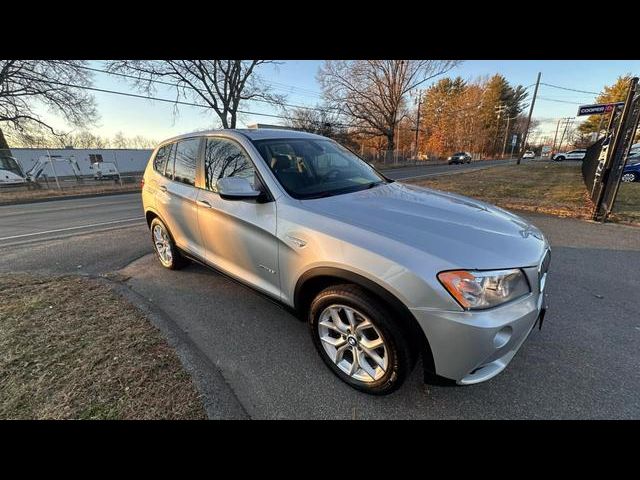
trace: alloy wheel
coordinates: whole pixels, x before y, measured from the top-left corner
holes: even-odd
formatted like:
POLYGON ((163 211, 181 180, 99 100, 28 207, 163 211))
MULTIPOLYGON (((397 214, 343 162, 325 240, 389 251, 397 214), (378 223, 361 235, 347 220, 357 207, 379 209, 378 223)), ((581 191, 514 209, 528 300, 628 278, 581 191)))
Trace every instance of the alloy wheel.
POLYGON ((352 378, 366 383, 370 383, 378 380, 384 376, 389 366, 389 356, 385 340, 381 333, 365 315, 351 307, 335 304, 324 309, 321 314, 317 325, 318 333, 324 350, 328 356, 339 369, 352 378))
POLYGON ((172 262, 173 258, 171 242, 167 232, 161 225, 156 224, 153 228, 153 235, 154 245, 158 254, 160 260, 162 264, 166 266, 170 266, 172 262))

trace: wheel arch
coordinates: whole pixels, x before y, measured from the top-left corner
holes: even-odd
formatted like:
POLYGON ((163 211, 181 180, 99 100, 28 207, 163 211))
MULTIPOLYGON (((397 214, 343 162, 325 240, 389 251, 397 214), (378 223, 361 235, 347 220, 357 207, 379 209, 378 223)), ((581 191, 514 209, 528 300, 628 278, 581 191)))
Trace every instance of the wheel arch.
POLYGON ((294 307, 300 318, 306 318, 306 314, 313 299, 321 291, 329 286, 344 283, 350 283, 358 286, 378 298, 397 315, 402 323, 401 326, 413 340, 417 340, 416 344, 423 356, 424 368, 430 372, 435 372, 435 365, 432 352, 427 338, 424 332, 413 315, 403 302, 388 290, 379 284, 359 274, 348 270, 335 267, 315 267, 305 272, 297 281, 294 292, 294 307))
POLYGON ((151 209, 147 209, 145 213, 145 216, 147 224, 150 229, 151 225, 151 221, 152 222, 154 218, 159 218, 166 226, 166 223, 155 210, 151 209))

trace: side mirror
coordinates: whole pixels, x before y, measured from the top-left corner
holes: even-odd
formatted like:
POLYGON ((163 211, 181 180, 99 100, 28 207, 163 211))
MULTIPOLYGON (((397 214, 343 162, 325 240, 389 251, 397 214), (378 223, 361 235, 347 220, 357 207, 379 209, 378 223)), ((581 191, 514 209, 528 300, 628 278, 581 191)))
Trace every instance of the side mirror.
POLYGON ((228 177, 217 180, 216 185, 219 194, 222 199, 229 200, 257 200, 262 196, 262 192, 254 189, 250 182, 246 178, 234 177, 228 177))

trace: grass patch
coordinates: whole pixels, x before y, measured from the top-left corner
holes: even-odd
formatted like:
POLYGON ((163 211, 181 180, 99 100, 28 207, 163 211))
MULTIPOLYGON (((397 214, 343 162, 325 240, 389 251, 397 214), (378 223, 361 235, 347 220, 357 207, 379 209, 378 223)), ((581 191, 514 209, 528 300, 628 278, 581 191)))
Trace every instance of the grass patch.
POLYGON ((419 185, 469 196, 504 208, 545 213, 563 217, 590 218, 592 207, 581 174, 580 165, 561 164, 542 162, 532 162, 519 165, 514 164, 498 166, 476 171, 436 177, 412 182, 419 185))
POLYGON ((43 277, 24 274, 1 274, 0 280, 0 419, 201 419, 206 417, 198 393, 175 353, 148 319, 132 305, 100 282, 87 278, 72 276, 43 277))
POLYGON ((117 192, 124 193, 142 191, 139 182, 133 183, 124 183, 121 187, 118 183, 112 182, 106 184, 65 187, 62 191, 54 187, 49 189, 4 188, 0 189, 0 205, 5 205, 19 203, 26 200, 42 200, 50 198, 56 198, 77 195, 96 194, 117 192))
POLYGON ((621 183, 615 203, 610 217, 612 220, 625 222, 640 223, 640 182, 634 182, 630 183, 621 183))

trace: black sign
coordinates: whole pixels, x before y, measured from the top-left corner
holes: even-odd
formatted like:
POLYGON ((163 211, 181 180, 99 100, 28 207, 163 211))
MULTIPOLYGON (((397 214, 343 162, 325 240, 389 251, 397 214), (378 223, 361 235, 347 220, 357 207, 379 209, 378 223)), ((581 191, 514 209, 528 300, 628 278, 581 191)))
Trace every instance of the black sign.
POLYGON ((580 106, 578 110, 578 116, 591 115, 603 114, 611 112, 617 107, 620 107, 624 105, 624 102, 615 102, 617 103, 601 104, 596 104, 590 105, 580 106))

